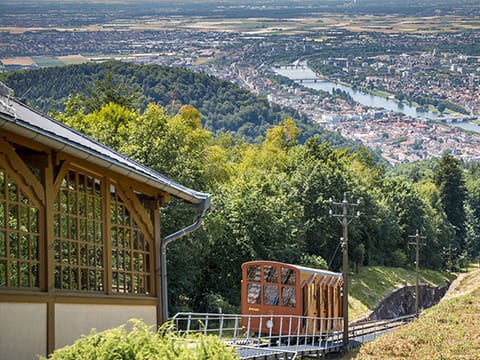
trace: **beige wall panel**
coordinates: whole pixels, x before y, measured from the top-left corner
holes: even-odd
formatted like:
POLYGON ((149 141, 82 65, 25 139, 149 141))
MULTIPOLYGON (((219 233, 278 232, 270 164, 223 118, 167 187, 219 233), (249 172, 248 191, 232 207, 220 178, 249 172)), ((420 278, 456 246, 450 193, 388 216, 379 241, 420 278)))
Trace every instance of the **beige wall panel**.
POLYGON ((38 359, 37 354, 46 356, 47 349, 46 332, 46 304, 22 303, 0 303, 0 359, 31 360, 38 359))
POLYGON ((63 304, 55 304, 55 348, 62 347, 73 343, 83 335, 88 335, 93 327, 99 332, 104 330, 122 325, 132 318, 141 319, 147 324, 152 325, 156 324, 156 306, 134 306, 112 305, 63 304))

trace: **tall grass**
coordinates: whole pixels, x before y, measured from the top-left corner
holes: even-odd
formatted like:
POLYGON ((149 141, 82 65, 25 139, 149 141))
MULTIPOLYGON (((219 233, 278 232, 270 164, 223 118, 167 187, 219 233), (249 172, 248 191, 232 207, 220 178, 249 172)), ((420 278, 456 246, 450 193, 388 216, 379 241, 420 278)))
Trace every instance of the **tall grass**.
MULTIPOLYGON (((415 271, 402 268, 393 268, 378 266, 371 267, 362 267, 358 273, 354 274, 350 277, 349 316, 350 320, 365 316, 369 310, 373 310, 379 303, 393 291, 406 285, 415 285, 415 271)), ((435 286, 443 286, 447 281, 451 281, 456 277, 453 274, 425 269, 420 270, 420 283, 435 286)))
POLYGON ((443 300, 437 305, 424 311, 418 320, 397 329, 393 332, 385 335, 370 343, 363 345, 357 354, 350 354, 349 359, 361 360, 366 359, 403 359, 428 360, 433 359, 444 360, 449 359, 480 360, 480 270, 468 274, 460 284, 458 290, 458 295, 443 300))
POLYGON ((166 323, 156 332, 149 326, 138 320, 130 320, 127 324, 98 333, 94 330, 87 336, 82 337, 73 344, 57 350, 47 358, 53 360, 156 360, 192 360, 215 359, 229 360, 239 359, 234 349, 225 345, 217 336, 204 336, 200 334, 189 334, 174 332, 171 323, 166 323))

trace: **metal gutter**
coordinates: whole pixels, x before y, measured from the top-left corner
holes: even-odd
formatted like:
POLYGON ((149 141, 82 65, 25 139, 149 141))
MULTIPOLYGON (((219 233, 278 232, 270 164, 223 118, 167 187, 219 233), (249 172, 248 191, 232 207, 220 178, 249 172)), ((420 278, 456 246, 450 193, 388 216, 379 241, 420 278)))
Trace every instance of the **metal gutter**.
POLYGON ((200 226, 203 219, 207 210, 210 208, 211 202, 210 194, 196 207, 196 212, 195 221, 190 225, 176 232, 169 235, 162 239, 160 247, 161 265, 161 285, 162 307, 162 318, 164 322, 169 318, 168 309, 168 296, 167 273, 167 266, 166 249, 168 244, 196 230, 200 226))

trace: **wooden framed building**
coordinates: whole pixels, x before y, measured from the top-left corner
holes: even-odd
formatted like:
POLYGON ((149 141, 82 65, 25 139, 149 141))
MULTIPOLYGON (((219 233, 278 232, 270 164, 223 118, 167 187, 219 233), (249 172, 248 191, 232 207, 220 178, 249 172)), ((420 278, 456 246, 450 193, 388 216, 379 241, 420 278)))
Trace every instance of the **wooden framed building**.
POLYGON ((0 352, 12 359, 36 359, 38 354, 45 356, 55 349, 71 343, 94 328, 99 331, 120 325, 131 318, 140 318, 151 324, 161 324, 167 316, 166 297, 166 272, 165 249, 169 242, 197 228, 210 204, 210 195, 187 188, 34 110, 12 97, 11 90, 0 83, 0 352), (197 215, 192 225, 166 237, 160 234, 160 218, 159 207, 173 196, 191 204, 196 210, 197 215))

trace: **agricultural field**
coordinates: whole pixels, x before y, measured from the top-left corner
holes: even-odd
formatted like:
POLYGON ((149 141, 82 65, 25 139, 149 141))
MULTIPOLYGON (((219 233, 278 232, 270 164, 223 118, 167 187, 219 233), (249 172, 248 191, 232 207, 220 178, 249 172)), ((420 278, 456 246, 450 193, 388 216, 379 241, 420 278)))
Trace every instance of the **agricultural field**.
POLYGON ((57 58, 55 57, 32 57, 33 61, 40 67, 61 66, 65 64, 57 58))

